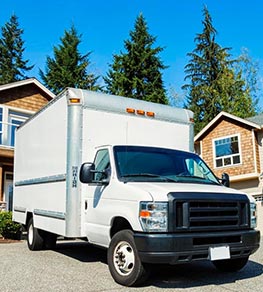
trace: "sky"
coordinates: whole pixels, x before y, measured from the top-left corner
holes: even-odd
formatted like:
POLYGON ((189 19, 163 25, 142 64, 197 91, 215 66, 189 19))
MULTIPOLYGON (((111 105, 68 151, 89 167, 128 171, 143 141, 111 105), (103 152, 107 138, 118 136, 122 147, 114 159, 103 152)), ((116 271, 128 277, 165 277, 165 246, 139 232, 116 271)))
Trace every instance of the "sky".
POLYGON ((39 69, 44 70, 47 56, 53 56, 53 47, 59 45, 65 31, 70 29, 73 24, 81 36, 80 53, 85 54, 91 51, 89 71, 104 77, 113 61, 112 55, 124 51, 124 41, 129 39, 129 32, 133 30, 136 17, 142 13, 147 23, 150 34, 157 37, 154 46, 160 46, 165 49, 159 55, 163 62, 168 68, 163 71, 163 80, 168 93, 176 92, 183 96, 181 87, 184 83, 184 67, 188 61, 187 53, 192 52, 195 47, 194 39, 197 34, 202 32, 203 8, 206 4, 213 21, 213 25, 218 33, 215 41, 223 47, 231 47, 230 52, 234 58, 241 54, 242 47, 248 49, 249 55, 259 66, 259 76, 263 81, 263 0, 257 0, 128 0, 70 0, 47 0, 43 1, 23 0, 0 0, 0 27, 10 20, 11 15, 15 14, 18 18, 19 25, 24 31, 22 38, 25 42, 24 59, 29 59, 29 65, 34 65, 34 69, 27 75, 41 80, 39 76, 39 69))

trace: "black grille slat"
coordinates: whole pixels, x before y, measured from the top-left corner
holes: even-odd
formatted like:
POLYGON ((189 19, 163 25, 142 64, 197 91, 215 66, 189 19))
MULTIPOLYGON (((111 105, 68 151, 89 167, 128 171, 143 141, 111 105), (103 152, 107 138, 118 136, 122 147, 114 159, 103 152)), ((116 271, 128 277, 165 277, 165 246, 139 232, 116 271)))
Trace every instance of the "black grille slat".
MULTIPOLYGON (((209 209, 207 208, 202 207, 198 208, 194 207, 195 208, 190 208, 190 212, 207 212, 209 210, 211 212, 216 212, 221 211, 222 213, 222 208, 220 207, 209 207, 209 209)), ((224 210, 224 212, 232 211, 234 212, 238 212, 238 207, 225 207, 224 210)))
POLYGON ((219 216, 212 216, 214 217, 208 216, 210 217, 198 217, 190 218, 189 222, 199 222, 220 221, 238 221, 238 216, 223 216, 225 217, 219 216))

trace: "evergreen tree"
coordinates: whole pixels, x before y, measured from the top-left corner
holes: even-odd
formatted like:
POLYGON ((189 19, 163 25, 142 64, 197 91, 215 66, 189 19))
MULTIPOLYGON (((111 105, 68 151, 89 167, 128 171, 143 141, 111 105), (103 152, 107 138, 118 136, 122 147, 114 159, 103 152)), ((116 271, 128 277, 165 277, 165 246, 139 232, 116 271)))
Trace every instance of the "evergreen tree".
POLYGON ((229 48, 223 48, 215 42, 216 31, 212 24, 212 19, 206 6, 203 11, 204 12, 203 31, 201 34, 197 34, 195 41, 197 44, 193 52, 188 54, 190 61, 185 67, 185 71, 186 75, 185 80, 190 80, 190 84, 185 84, 182 88, 187 90, 188 93, 186 107, 194 112, 195 118, 195 132, 198 132, 216 116, 219 112, 224 111, 228 112, 243 118, 254 115, 255 111, 254 104, 240 72, 235 72, 233 65, 238 61, 230 59, 229 48))
POLYGON ((259 69, 259 65, 257 61, 255 61, 249 56, 249 52, 247 48, 242 48, 241 53, 239 57, 237 62, 234 67, 235 72, 237 72, 241 75, 245 82, 245 86, 247 91, 252 98, 254 105, 255 108, 257 112, 261 112, 263 108, 260 108, 258 103, 262 96, 262 84, 260 80, 260 78, 258 74, 259 69))
POLYGON ((134 31, 130 31, 130 40, 125 40, 124 45, 126 52, 113 56, 113 63, 104 80, 106 84, 107 92, 112 94, 135 98, 137 99, 150 101, 163 104, 167 104, 168 102, 163 83, 161 70, 167 68, 163 64, 158 55, 164 48, 158 47, 153 48, 153 45, 157 38, 149 34, 146 22, 142 14, 140 14, 135 21, 134 31))
POLYGON ((70 30, 65 32, 64 36, 60 39, 61 43, 58 47, 54 46, 54 58, 47 56, 46 69, 46 74, 41 69, 39 72, 40 76, 43 81, 44 85, 56 94, 57 94, 65 88, 68 87, 72 87, 93 90, 98 90, 100 87, 96 83, 99 77, 95 77, 93 73, 89 74, 87 72, 87 68, 90 64, 89 58, 90 52, 84 55, 80 54, 78 47, 81 42, 81 35, 78 34, 74 26, 72 26, 70 30))
POLYGON ((12 15, 9 21, 1 28, 0 49, 0 84, 5 84, 25 79, 27 79, 26 72, 31 70, 34 66, 27 66, 29 61, 23 59, 23 54, 25 49, 24 46, 24 42, 22 38, 23 30, 19 26, 18 19, 16 15, 12 15))

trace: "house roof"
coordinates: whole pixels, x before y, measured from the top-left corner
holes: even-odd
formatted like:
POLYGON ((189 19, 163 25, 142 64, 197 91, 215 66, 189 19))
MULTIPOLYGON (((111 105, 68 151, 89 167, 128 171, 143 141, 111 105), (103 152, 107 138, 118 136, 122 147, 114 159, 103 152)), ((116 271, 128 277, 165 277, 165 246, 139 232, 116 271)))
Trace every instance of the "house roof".
POLYGON ((240 118, 236 116, 223 111, 222 111, 195 136, 194 139, 195 142, 199 140, 202 136, 206 134, 207 131, 217 122, 222 118, 225 117, 231 119, 240 123, 252 127, 250 128, 261 129, 263 125, 263 114, 250 118, 246 119, 240 118))
POLYGON ((2 91, 18 87, 27 85, 34 84, 38 87, 50 97, 50 99, 52 99, 56 96, 48 89, 35 78, 30 78, 28 79, 27 79, 10 83, 2 85, 0 85, 0 91, 2 91))
POLYGON ((261 114, 248 118, 245 119, 249 121, 250 121, 259 125, 262 127, 263 127, 263 114, 261 114))

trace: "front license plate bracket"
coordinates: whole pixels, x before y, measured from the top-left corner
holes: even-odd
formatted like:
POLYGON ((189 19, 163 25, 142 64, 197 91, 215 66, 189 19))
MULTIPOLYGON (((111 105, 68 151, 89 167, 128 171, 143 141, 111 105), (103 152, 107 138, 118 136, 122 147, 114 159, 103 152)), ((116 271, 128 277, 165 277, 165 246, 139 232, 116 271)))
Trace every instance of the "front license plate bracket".
POLYGON ((219 246, 209 247, 209 259, 212 261, 219 260, 230 259, 230 249, 228 245, 223 245, 225 246, 219 246))

